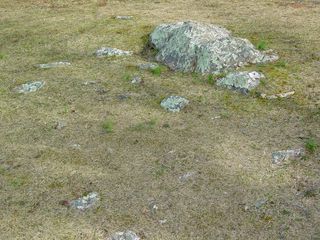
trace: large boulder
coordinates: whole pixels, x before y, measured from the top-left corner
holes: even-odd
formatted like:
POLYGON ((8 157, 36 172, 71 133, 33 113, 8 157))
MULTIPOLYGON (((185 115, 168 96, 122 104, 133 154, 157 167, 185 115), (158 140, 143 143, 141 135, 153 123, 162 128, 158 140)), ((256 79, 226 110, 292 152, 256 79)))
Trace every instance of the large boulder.
POLYGON ((270 55, 259 51, 246 39, 239 38, 231 36, 231 32, 224 28, 209 24, 205 24, 192 21, 187 21, 170 24, 163 24, 158 26, 150 35, 149 45, 158 51, 156 55, 156 60, 166 65, 173 70, 189 72, 211 73, 216 74, 245 65, 250 64, 263 63, 279 59, 276 55, 270 55))

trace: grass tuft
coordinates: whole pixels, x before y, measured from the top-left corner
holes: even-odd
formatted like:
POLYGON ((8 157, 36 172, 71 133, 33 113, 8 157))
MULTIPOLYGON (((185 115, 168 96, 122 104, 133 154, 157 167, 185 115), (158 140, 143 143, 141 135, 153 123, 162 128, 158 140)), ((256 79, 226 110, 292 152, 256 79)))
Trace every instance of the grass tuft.
POLYGON ((257 49, 260 50, 266 50, 267 48, 267 44, 264 40, 260 40, 257 45, 257 49))

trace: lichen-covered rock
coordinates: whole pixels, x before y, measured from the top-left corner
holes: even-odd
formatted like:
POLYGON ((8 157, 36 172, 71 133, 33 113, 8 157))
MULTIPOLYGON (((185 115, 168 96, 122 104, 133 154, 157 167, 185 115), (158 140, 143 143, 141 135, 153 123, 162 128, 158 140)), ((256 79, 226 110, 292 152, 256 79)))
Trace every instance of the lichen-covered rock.
POLYGON ((173 70, 188 72, 213 73, 221 73, 231 69, 252 63, 263 63, 279 59, 276 55, 269 55, 259 51, 246 39, 233 37, 230 32, 226 29, 215 25, 199 23, 190 21, 169 24, 164 24, 160 25, 151 33, 150 37, 149 44, 158 51, 156 56, 156 60, 163 63, 173 70))
POLYGON ((244 93, 248 93, 251 90, 255 88, 259 85, 261 77, 262 78, 264 78, 264 75, 260 73, 256 72, 235 72, 227 74, 224 78, 222 78, 217 80, 216 85, 226 87, 233 90, 238 90, 244 93))
POLYGON ((92 192, 87 195, 75 200, 71 201, 70 200, 69 206, 73 208, 75 208, 81 210, 85 210, 91 207, 99 200, 99 196, 98 193, 94 192, 92 192))
POLYGON ((40 89, 45 85, 45 82, 43 81, 36 81, 34 82, 26 83, 19 86, 14 89, 14 91, 18 92, 19 93, 28 93, 35 92, 40 89))
POLYGON ((102 48, 97 50, 96 53, 97 57, 101 57, 120 56, 129 56, 133 54, 131 51, 126 51, 115 48, 103 47, 102 48))
POLYGON ((293 159, 297 159, 301 158, 305 156, 305 150, 303 149, 291 149, 293 150, 289 150, 277 151, 272 153, 272 163, 275 164, 281 164, 288 160, 293 159))
POLYGON ((174 112, 178 112, 182 109, 187 105, 189 104, 189 101, 186 99, 182 97, 176 96, 171 96, 165 99, 161 102, 161 106, 167 110, 167 111, 174 112))
POLYGON ((39 64, 36 66, 42 69, 46 69, 59 67, 70 66, 71 64, 70 62, 62 61, 58 62, 56 62, 44 64, 39 64))
POLYGON ((133 232, 129 230, 128 230, 124 232, 118 232, 113 235, 109 238, 107 239, 110 240, 140 240, 140 239, 137 234, 136 234, 133 232))
POLYGON ((138 66, 140 70, 154 70, 159 67, 159 65, 155 63, 142 63, 144 64, 139 64, 138 66))

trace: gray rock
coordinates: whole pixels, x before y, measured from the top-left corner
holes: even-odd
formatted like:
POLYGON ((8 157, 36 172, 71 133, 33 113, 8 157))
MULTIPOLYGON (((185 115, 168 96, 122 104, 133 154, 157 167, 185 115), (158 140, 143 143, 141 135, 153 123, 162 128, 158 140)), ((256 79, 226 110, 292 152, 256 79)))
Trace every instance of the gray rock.
POLYGON ((186 99, 182 97, 176 96, 171 96, 167 98, 163 100, 162 99, 161 106, 164 108, 168 111, 173 112, 178 112, 184 108, 185 106, 189 104, 189 101, 186 99))
POLYGON ((122 20, 130 20, 134 17, 132 16, 116 16, 115 19, 122 20))
POLYGON ((305 150, 303 149, 292 149, 294 150, 289 150, 277 151, 272 153, 272 163, 275 164, 281 164, 288 160, 293 159, 299 159, 305 156, 305 150))
POLYGON ((215 74, 225 72, 225 71, 249 64, 265 63, 279 58, 275 55, 270 55, 259 51, 246 39, 239 38, 231 36, 231 32, 224 28, 218 26, 190 21, 168 24, 163 24, 158 26, 150 35, 149 45, 158 51, 156 56, 156 60, 163 63, 173 70, 188 72, 213 73, 215 74))
POLYGON ((19 93, 28 93, 35 92, 42 88, 45 84, 45 82, 43 81, 36 81, 34 82, 26 83, 19 86, 14 89, 14 91, 18 92, 19 93))
POLYGON ((105 47, 101 47, 103 48, 97 50, 96 53, 97 57, 103 57, 108 56, 106 57, 115 56, 129 56, 133 54, 131 51, 126 51, 114 48, 105 47))
POLYGON ((261 78, 264 78, 264 75, 260 73, 256 72, 234 72, 226 75, 226 77, 217 80, 216 84, 219 86, 223 86, 233 90, 238 90, 242 92, 247 93, 258 86, 261 78))
POLYGON ((118 232, 113 235, 109 238, 107 239, 110 240, 140 240, 140 238, 133 232, 129 230, 128 230, 124 232, 118 232))
POLYGON ((132 84, 139 84, 143 82, 141 77, 137 76, 134 76, 132 80, 131 81, 132 84))
POLYGON ((72 201, 69 203, 70 207, 75 208, 81 210, 85 210, 94 206, 99 199, 98 193, 94 192, 92 192, 87 195, 80 198, 72 201))
POLYGON ((159 67, 159 65, 155 63, 142 63, 144 64, 139 64, 138 66, 140 70, 153 70, 159 67))
POLYGON ((44 64, 39 64, 36 66, 42 69, 46 69, 59 67, 70 66, 71 64, 70 62, 62 61, 60 62, 56 62, 44 64))
POLYGON ((62 121, 57 121, 54 127, 55 129, 60 130, 66 127, 66 123, 62 121))

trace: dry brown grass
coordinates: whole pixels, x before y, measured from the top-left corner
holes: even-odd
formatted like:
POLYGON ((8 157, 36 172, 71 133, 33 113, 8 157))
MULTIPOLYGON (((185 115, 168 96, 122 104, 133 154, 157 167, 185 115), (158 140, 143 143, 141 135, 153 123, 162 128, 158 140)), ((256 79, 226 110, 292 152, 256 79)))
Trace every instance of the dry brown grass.
POLYGON ((131 229, 147 239, 171 240, 196 239, 318 239, 320 235, 319 150, 304 159, 276 169, 271 163, 271 151, 304 146, 306 139, 312 137, 320 143, 319 77, 320 73, 320 58, 319 25, 320 5, 315 1, 210 0, 111 1, 100 8, 97 1, 36 0, 30 1, 1 0, 0 5, 0 194, 1 210, 0 239, 104 239, 115 231, 131 229), (263 40, 280 54, 285 66, 258 66, 270 78, 259 90, 276 93, 294 89, 297 93, 294 98, 281 101, 265 101, 252 97, 247 97, 208 85, 205 77, 166 71, 158 76, 131 67, 145 59, 140 54, 148 34, 156 24, 187 19, 215 23, 231 29, 235 34, 256 42, 263 40), (76 198, 89 190, 101 193, 101 200, 97 208, 81 213, 58 205, 61 200, 76 198), (180 114, 170 114, 160 109, 159 100, 171 94, 186 96, 192 103, 180 114), (136 51, 133 57, 110 59, 97 59, 91 54, 102 45, 136 51), (45 80, 47 85, 36 94, 18 95, 11 91, 16 85, 33 80, 45 80), (39 70, 33 65, 59 60, 70 60, 73 66, 66 68, 39 70), (144 85, 137 87, 131 85, 125 78, 140 73, 144 79, 144 85), (179 180, 179 176, 190 171, 197 173, 194 178, 183 184, 179 180), (148 211, 150 199, 155 199, 160 208, 155 216, 148 211), (112 18, 116 15, 134 15, 134 20, 121 22, 112 18), (101 125, 108 120, 114 123, 112 133, 106 133, 101 125), (264 198, 270 201, 260 209, 253 208, 255 202, 264 198), (61 130, 53 129, 58 120, 66 121, 67 127, 61 130), (151 121, 156 122, 150 127, 135 127, 151 121), (118 95, 128 94, 129 99, 120 101, 118 95), (97 81, 95 85, 84 86, 84 81, 97 81), (73 148, 72 144, 80 144, 80 149, 73 148), (164 225, 158 223, 163 219, 168 220, 164 225))

